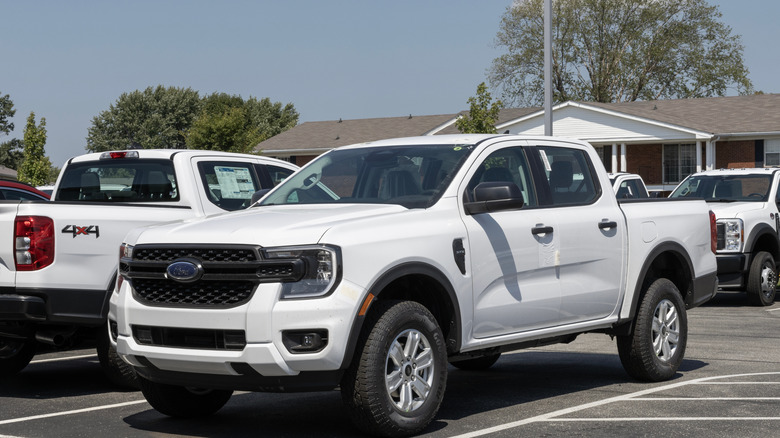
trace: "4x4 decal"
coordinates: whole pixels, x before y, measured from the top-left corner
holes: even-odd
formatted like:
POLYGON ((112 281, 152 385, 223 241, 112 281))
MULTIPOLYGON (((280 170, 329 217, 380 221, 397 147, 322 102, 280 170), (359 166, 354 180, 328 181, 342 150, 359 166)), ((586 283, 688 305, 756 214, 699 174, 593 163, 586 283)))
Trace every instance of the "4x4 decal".
POLYGON ((73 238, 74 238, 80 235, 84 235, 88 236, 94 234, 97 239, 100 235, 99 230, 99 226, 95 225, 84 226, 68 225, 61 230, 62 233, 68 234, 72 234, 73 238))

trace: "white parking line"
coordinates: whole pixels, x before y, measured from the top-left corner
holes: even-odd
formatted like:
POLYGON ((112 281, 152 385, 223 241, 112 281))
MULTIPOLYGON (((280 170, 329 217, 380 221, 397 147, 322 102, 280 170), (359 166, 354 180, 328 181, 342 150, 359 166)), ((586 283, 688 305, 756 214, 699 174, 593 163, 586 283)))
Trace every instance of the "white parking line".
POLYGON ((137 401, 133 401, 109 405, 106 405, 89 408, 45 414, 4 420, 0 421, 0 425, 29 421, 54 417, 90 412, 107 409, 117 408, 139 404, 146 403, 146 400, 141 400, 137 401))
POLYGON ((52 362, 79 359, 96 357, 98 355, 94 354, 90 354, 88 355, 72 356, 56 358, 46 359, 34 360, 29 363, 33 364, 52 362))
MULTIPOLYGON (((474 438, 511 429, 528 424, 539 422, 549 422, 602 421, 606 422, 617 421, 707 421, 720 420, 727 421, 780 420, 780 417, 679 417, 671 418, 667 417, 649 418, 638 417, 634 418, 574 418, 566 419, 557 417, 616 402, 636 400, 647 400, 639 398, 647 395, 692 384, 711 383, 722 383, 720 382, 709 382, 713 380, 740 377, 768 375, 780 375, 780 372, 769 372, 765 373, 740 374, 702 378, 689 381, 680 382, 605 399, 520 420, 456 436, 451 438, 474 438)), ((737 384, 766 384, 775 382, 733 382, 737 384)))

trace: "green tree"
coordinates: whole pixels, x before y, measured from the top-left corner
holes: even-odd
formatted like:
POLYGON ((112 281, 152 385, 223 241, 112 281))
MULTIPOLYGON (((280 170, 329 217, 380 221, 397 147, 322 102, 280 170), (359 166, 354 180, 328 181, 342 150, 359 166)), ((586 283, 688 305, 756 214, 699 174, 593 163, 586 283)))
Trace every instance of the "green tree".
POLYGON ((2 95, 0 92, 0 132, 1 132, 7 135, 14 129, 14 124, 8 120, 15 115, 16 111, 13 107, 13 103, 11 100, 9 95, 2 95))
POLYGON ((477 86, 477 95, 468 99, 470 106, 469 114, 459 117, 456 121, 456 126, 461 133, 496 133, 496 124, 498 120, 500 110, 503 105, 500 99, 492 103, 492 98, 487 88, 486 84, 483 82, 477 86))
POLYGON ((11 169, 18 169, 22 161, 24 152, 24 142, 18 139, 14 138, 0 144, 0 164, 11 169))
MULTIPOLYGON (((731 28, 721 21, 722 15, 716 6, 711 6, 704 0, 554 0, 552 21, 553 55, 552 77, 554 100, 560 102, 571 100, 606 102, 723 96, 731 88, 742 94, 749 94, 753 88, 743 61, 743 47, 740 37, 731 33, 731 28)), ((501 90, 505 102, 522 105, 542 105, 544 92, 543 71, 543 0, 514 1, 502 18, 496 44, 509 52, 494 60, 488 74, 491 86, 501 90)))
POLYGON ((203 99, 201 112, 195 120, 187 136, 187 146, 193 149, 218 150, 245 153, 251 153, 259 142, 295 126, 299 116, 293 105, 289 104, 284 106, 279 102, 272 103, 268 98, 259 99, 251 97, 245 101, 239 96, 222 93, 215 93, 203 99))
POLYGON ((45 145, 47 137, 45 118, 41 118, 40 124, 36 125, 34 112, 30 112, 24 132, 24 151, 22 163, 18 170, 18 179, 23 182, 36 186, 45 184, 49 182, 49 176, 51 169, 51 162, 45 155, 45 145))
POLYGON ((86 149, 91 152, 124 149, 135 142, 145 148, 185 148, 186 133, 200 110, 201 102, 198 92, 188 88, 164 87, 160 85, 156 87, 149 87, 142 91, 137 90, 129 93, 123 93, 114 104, 94 118, 88 132, 86 149))

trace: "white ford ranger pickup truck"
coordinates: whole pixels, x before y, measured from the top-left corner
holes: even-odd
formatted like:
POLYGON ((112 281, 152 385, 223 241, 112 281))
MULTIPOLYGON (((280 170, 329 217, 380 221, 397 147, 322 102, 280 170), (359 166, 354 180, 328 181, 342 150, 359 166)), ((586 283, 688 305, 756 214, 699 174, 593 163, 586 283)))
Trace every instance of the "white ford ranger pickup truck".
POLYGON ((255 190, 269 188, 298 169, 294 165, 265 157, 208 151, 170 150, 133 150, 88 154, 70 159, 61 171, 52 196, 53 202, 0 201, 0 356, 0 378, 8 377, 25 368, 35 353, 38 342, 63 348, 96 335, 100 360, 109 377, 117 383, 133 383, 132 369, 111 353, 105 330, 95 330, 105 325, 109 297, 116 281, 117 255, 124 236, 132 229, 139 226, 236 210, 248 206, 255 190))
POLYGON ((120 252, 118 289, 112 295, 107 329, 121 356, 136 369, 144 396, 155 409, 169 416, 198 417, 218 411, 236 390, 263 391, 328 390, 339 387, 351 419, 363 432, 400 437, 422 431, 434 417, 445 393, 449 361, 457 369, 486 369, 505 351, 574 340, 579 333, 598 332, 616 336, 619 356, 628 374, 641 380, 660 381, 676 375, 687 343, 687 309, 703 304, 715 294, 714 219, 703 200, 632 199, 618 202, 605 170, 593 148, 584 142, 509 135, 452 135, 385 140, 339 148, 322 155, 276 187, 255 206, 233 214, 137 229, 128 234, 120 252))

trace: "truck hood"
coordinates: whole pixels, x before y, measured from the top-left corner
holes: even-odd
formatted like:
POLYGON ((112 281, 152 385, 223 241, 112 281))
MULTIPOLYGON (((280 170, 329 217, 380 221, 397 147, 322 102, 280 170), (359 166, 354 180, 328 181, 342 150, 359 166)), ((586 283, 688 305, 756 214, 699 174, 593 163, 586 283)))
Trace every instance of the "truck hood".
POLYGON ((715 214, 718 219, 723 218, 737 218, 742 216, 746 213, 759 210, 766 208, 766 203, 762 202, 731 202, 727 203, 719 202, 708 202, 707 205, 715 214))
POLYGON ((254 244, 264 246, 294 245, 318 243, 327 230, 333 227, 378 216, 385 216, 402 213, 409 210, 398 205, 362 204, 327 205, 284 205, 256 207, 238 212, 228 213, 141 228, 131 231, 127 236, 125 241, 130 244, 154 243, 158 244, 172 243, 254 244))

